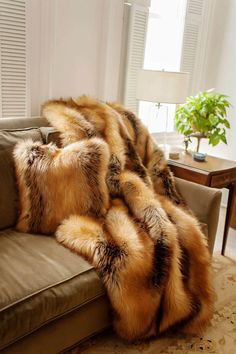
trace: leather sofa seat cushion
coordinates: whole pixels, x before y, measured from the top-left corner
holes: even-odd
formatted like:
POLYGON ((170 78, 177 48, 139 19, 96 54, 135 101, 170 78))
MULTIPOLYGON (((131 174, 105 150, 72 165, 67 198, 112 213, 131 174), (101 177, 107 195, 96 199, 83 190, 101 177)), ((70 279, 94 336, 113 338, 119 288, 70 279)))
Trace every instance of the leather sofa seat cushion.
POLYGON ((101 297, 105 293, 104 288, 98 276, 92 266, 80 257, 57 243, 53 237, 20 233, 10 229, 0 232, 0 247, 1 251, 0 264, 0 340, 0 350, 8 345, 29 334, 44 325, 72 311, 97 298, 101 297))
POLYGON ((13 157, 12 154, 15 144, 21 140, 30 139, 34 141, 38 141, 42 142, 42 136, 41 132, 39 128, 27 128, 23 129, 16 129, 0 130, 0 174, 1 172, 0 181, 0 229, 11 227, 15 225, 17 219, 18 203, 18 196, 15 177, 13 157))

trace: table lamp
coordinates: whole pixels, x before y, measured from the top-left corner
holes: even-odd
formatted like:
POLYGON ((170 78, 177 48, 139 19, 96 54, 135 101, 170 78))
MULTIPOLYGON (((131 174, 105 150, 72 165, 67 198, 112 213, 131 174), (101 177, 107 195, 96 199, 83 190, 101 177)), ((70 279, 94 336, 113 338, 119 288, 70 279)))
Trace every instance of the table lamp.
MULTIPOLYGON (((143 69, 138 72, 136 98, 139 100, 157 103, 158 113, 162 103, 169 104, 177 104, 184 103, 188 94, 189 82, 189 73, 181 72, 160 71, 152 70, 145 70, 143 69)), ((166 120, 164 136, 164 145, 166 149, 166 137, 168 121, 168 106, 166 106, 166 120)))

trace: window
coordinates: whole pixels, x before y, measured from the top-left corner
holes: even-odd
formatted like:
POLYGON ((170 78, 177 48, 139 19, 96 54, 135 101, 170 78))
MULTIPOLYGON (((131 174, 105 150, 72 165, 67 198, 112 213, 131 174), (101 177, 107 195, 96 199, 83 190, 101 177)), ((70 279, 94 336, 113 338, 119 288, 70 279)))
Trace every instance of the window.
MULTIPOLYGON (((186 0, 152 0, 148 19, 146 45, 144 59, 144 69, 155 70, 180 71, 182 46, 183 38, 185 13, 186 11, 186 0)), ((151 133, 162 132, 166 131, 170 132, 174 131, 174 115, 176 107, 174 104, 162 105, 161 109, 157 110, 157 104, 149 102, 140 101, 139 114, 140 117, 151 133), (168 112, 168 121, 166 121, 166 112, 168 112)))
POLYGON ((124 32, 124 37, 128 39, 123 43, 124 52, 123 67, 121 71, 124 79, 121 83, 121 99, 125 106, 137 113, 151 133, 157 133, 158 139, 162 140, 164 136, 163 132, 168 131, 168 143, 173 138, 172 143, 177 144, 178 136, 175 131, 174 122, 175 105, 162 105, 162 108, 158 113, 156 104, 147 102, 138 102, 136 95, 137 79, 139 70, 143 68, 153 70, 181 71, 190 73, 189 95, 194 95, 201 90, 209 89, 205 85, 205 77, 207 50, 207 45, 211 29, 214 10, 214 2, 210 0, 150 0, 128 0, 124 3, 131 5, 125 7, 126 20, 126 24, 124 32), (168 106, 168 123, 166 128, 166 112, 168 106))

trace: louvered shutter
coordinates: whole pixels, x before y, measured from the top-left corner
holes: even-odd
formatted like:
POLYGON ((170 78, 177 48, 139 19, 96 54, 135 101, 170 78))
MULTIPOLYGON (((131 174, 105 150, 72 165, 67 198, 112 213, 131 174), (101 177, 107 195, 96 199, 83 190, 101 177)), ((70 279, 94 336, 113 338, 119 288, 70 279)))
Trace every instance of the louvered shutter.
POLYGON ((0 0, 0 63, 1 103, 1 110, 0 115, 3 117, 23 117, 27 115, 27 88, 26 43, 26 7, 25 0, 0 0))
POLYGON ((138 102, 136 98, 136 94, 137 74, 139 70, 143 68, 145 45, 147 24, 148 18, 148 7, 136 4, 133 4, 130 9, 129 21, 128 38, 127 52, 126 65, 126 70, 124 90, 124 99, 123 99, 125 106, 135 112, 138 112, 138 102))
POLYGON ((190 81, 189 94, 196 94, 202 87, 202 83, 204 68, 204 57, 206 49, 207 41, 207 22, 209 26, 209 21, 210 5, 209 0, 188 0, 187 3, 185 23, 184 32, 182 52, 181 65, 181 71, 188 72, 190 73, 190 81))

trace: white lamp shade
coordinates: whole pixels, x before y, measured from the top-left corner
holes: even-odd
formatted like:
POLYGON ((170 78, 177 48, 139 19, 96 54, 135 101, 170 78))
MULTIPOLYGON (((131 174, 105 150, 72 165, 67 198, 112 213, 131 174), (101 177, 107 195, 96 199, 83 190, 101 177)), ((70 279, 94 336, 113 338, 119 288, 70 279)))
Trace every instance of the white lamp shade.
POLYGON ((136 99, 140 100, 159 103, 184 103, 188 94, 189 80, 189 73, 177 72, 158 71, 150 70, 141 70, 138 74, 137 85, 137 90, 136 99))

